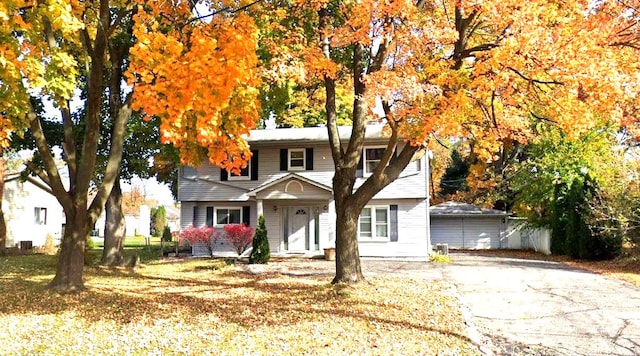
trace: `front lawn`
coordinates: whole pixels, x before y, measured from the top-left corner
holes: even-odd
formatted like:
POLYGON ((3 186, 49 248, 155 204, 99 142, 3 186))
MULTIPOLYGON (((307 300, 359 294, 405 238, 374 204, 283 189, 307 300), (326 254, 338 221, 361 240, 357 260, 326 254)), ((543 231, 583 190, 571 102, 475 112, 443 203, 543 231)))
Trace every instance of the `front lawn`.
POLYGON ((467 337, 457 301, 451 294, 449 286, 439 281, 414 280, 408 277, 376 276, 355 287, 330 285, 327 274, 305 273, 305 265, 312 272, 327 262, 310 260, 283 268, 274 268, 291 262, 281 261, 256 269, 240 264, 228 264, 221 260, 195 259, 153 262, 135 270, 88 268, 85 273, 87 290, 79 295, 59 295, 43 289, 53 276, 55 261, 53 256, 28 255, 0 258, 0 324, 6 332, 0 334, 0 354, 215 354, 238 355, 281 354, 324 354, 328 355, 359 354, 391 355, 404 354, 473 355, 479 353, 467 337))

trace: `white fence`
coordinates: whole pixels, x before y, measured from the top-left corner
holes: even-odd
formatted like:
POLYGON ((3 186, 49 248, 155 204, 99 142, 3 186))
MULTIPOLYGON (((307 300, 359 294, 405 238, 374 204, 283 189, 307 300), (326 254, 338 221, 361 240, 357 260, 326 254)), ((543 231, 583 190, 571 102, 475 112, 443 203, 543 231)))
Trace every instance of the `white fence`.
POLYGON ((502 238, 502 246, 511 249, 529 249, 546 254, 551 254, 550 248, 551 234, 551 230, 540 228, 532 228, 527 224, 525 219, 519 218, 509 218, 507 229, 502 238))

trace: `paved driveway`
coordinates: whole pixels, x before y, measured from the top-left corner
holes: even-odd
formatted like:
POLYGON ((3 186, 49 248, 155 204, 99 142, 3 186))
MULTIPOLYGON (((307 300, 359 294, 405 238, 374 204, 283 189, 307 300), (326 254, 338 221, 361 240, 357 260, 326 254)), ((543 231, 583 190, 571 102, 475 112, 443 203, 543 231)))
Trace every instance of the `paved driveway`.
POLYGON ((471 314, 478 330, 489 340, 495 353, 506 355, 640 355, 640 290, 629 284, 552 262, 524 260, 453 253, 453 264, 438 266, 443 278, 455 284, 471 314))

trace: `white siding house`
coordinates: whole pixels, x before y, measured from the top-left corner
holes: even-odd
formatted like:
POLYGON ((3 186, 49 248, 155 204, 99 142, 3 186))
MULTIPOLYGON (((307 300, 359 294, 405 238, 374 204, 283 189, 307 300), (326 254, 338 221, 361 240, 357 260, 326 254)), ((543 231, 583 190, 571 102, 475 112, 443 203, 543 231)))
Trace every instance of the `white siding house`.
MULTIPOLYGON (((178 195, 181 206, 181 227, 206 225, 221 228, 228 223, 245 223, 255 227, 259 215, 264 215, 271 251, 276 254, 298 253, 307 254, 321 254, 323 249, 335 246, 335 207, 332 188, 334 168, 325 127, 254 130, 247 139, 254 155, 241 176, 234 176, 207 163, 195 168, 185 166, 180 169, 178 195)), ((358 226, 360 255, 383 257, 427 257, 430 250, 428 234, 428 163, 426 157, 416 157, 401 174, 399 178, 377 194, 362 212, 358 226)), ((386 139, 382 134, 382 125, 367 126, 363 159, 358 171, 357 187, 365 181, 368 170, 375 166, 379 149, 386 139)), ((214 253, 224 253, 232 250, 223 242, 214 248, 214 253)), ((339 127, 341 137, 350 137, 351 127, 339 127)), ((193 254, 206 254, 206 249, 195 246, 193 254)))
POLYGON ((64 222, 65 222, 63 210, 55 197, 39 187, 43 185, 37 178, 29 177, 23 182, 17 174, 9 174, 6 178, 2 205, 7 227, 7 236, 6 247, 20 247, 21 243, 32 246, 44 246, 47 234, 54 237, 56 244, 60 241, 64 222))

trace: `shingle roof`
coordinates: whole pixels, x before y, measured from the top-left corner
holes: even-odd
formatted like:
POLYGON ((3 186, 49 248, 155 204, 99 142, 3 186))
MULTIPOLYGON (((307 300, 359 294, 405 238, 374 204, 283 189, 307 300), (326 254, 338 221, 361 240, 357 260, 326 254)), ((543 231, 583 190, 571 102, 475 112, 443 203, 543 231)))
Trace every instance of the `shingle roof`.
MULTIPOLYGON (((250 143, 266 143, 289 142, 328 142, 328 132, 326 127, 306 127, 304 128, 282 128, 274 129, 252 130, 246 139, 250 143)), ((386 139, 382 132, 385 125, 379 124, 375 125, 367 125, 365 133, 365 138, 369 140, 386 139)), ((338 129, 341 139, 349 139, 352 130, 352 126, 339 126, 338 129)))
POLYGON ((447 201, 430 207, 430 215, 451 216, 503 216, 508 214, 504 211, 492 209, 482 208, 475 205, 453 201, 447 201))

